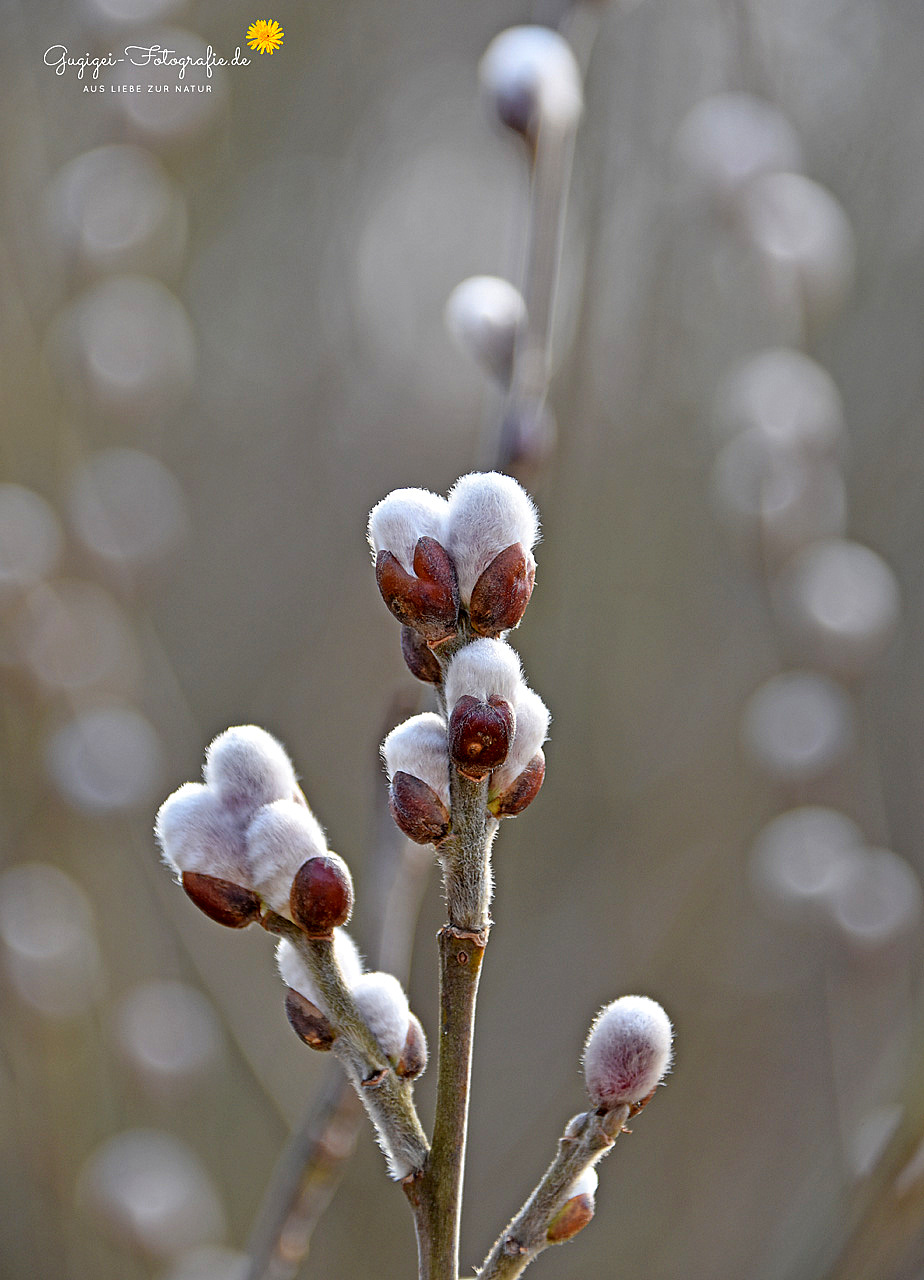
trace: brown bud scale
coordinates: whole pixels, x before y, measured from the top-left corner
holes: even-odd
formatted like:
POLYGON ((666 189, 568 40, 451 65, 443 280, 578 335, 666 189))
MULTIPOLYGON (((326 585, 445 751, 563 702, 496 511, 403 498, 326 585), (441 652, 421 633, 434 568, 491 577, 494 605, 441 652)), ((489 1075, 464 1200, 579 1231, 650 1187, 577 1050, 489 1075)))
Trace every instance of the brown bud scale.
POLYGON ((312 938, 329 938, 334 928, 345 924, 351 915, 353 904, 353 885, 349 870, 343 859, 332 853, 313 857, 304 862, 294 877, 290 894, 290 911, 294 922, 312 938))
POLYGON ((376 580, 387 607, 402 624, 412 628, 431 644, 448 638, 456 633, 458 625, 459 593, 455 567, 448 553, 435 539, 423 537, 417 541, 413 561, 413 573, 408 573, 397 558, 387 550, 379 551, 376 560, 376 580))
POLYGON ((291 988, 287 988, 285 1003, 286 1017, 298 1037, 311 1048, 322 1051, 328 1051, 336 1038, 336 1034, 328 1020, 317 1007, 299 992, 291 988))
POLYGON ((590 1195, 583 1194, 570 1198, 557 1212, 550 1221, 546 1234, 547 1241, 551 1244, 563 1243, 571 1239, 589 1223, 594 1215, 594 1200, 590 1195))
POLYGON ((183 889, 194 904, 212 920, 227 927, 242 928, 259 919, 261 912, 261 903, 257 894, 242 885, 204 874, 189 871, 182 873, 181 881, 183 889))
POLYGON ((391 782, 389 796, 389 808, 394 820, 402 832, 414 843, 438 845, 448 833, 450 814, 448 809, 437 794, 423 780, 403 771, 396 771, 391 782))
POLYGON ((439 685, 442 681, 442 671, 438 660, 432 652, 424 639, 411 627, 403 625, 401 633, 401 649, 406 664, 413 675, 422 681, 439 685))
POLYGON ((449 722, 449 750, 452 760, 463 775, 474 780, 481 779, 501 765, 506 757, 512 740, 515 724, 514 714, 510 704, 500 697, 492 696, 485 703, 470 695, 462 695, 455 704, 449 722))
POLYGON ((471 623, 474 630, 482 636, 495 637, 517 625, 523 616, 533 589, 535 577, 535 563, 531 554, 527 554, 520 543, 515 543, 500 552, 480 575, 473 589, 469 609, 471 623))
POLYGON ((524 810, 537 795, 543 783, 545 774, 545 759, 541 749, 529 762, 522 771, 504 791, 490 799, 488 809, 496 818, 516 816, 524 810))

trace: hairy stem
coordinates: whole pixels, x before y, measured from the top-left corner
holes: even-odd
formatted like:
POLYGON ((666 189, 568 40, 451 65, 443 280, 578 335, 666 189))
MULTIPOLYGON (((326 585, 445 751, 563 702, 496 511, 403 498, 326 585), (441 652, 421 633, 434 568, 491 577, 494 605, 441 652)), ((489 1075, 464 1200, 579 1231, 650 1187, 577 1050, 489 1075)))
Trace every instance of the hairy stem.
POLYGON ((559 1142, 557 1154, 541 1180, 520 1211, 497 1240, 477 1273, 478 1280, 515 1280, 550 1243, 546 1235, 551 1218, 567 1197, 568 1190, 579 1176, 610 1150, 630 1113, 630 1106, 624 1105, 602 1115, 595 1112, 582 1113, 570 1122, 559 1142))
POLYGON ((399 1078, 359 1011, 345 983, 334 955, 332 939, 309 939, 299 927, 270 911, 261 921, 267 930, 285 938, 295 946, 311 971, 337 1034, 333 1048, 379 1134, 393 1170, 420 1170, 425 1166, 429 1147, 414 1105, 411 1084, 399 1078))

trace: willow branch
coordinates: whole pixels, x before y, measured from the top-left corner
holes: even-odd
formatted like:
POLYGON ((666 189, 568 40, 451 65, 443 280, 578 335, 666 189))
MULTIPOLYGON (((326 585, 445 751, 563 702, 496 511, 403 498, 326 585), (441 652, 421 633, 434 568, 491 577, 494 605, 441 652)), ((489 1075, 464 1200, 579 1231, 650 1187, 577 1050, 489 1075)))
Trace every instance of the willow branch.
POLYGON ((270 912, 261 920, 265 929, 291 942, 308 966, 337 1034, 332 1047, 374 1124, 387 1151, 397 1164, 406 1164, 413 1170, 421 1170, 425 1164, 429 1148, 414 1105, 411 1084, 398 1077, 359 1011, 345 982, 334 954, 332 939, 311 939, 300 929, 285 918, 270 912))
POLYGON ((595 1112, 581 1113, 571 1121, 560 1139, 556 1156, 528 1200, 497 1240, 477 1273, 478 1280, 515 1280, 538 1255, 551 1244, 546 1235, 551 1218, 566 1199, 570 1188, 578 1177, 611 1149, 630 1113, 629 1105, 623 1105, 601 1115, 595 1112))

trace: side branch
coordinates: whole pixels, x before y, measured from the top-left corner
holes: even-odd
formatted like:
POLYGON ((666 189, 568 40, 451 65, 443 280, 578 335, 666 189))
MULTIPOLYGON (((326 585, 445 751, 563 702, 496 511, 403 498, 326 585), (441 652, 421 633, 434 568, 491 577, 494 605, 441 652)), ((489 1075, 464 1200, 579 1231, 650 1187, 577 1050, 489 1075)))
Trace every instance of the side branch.
POLYGON ((477 1273, 478 1280, 515 1280, 538 1255, 553 1242, 546 1237, 550 1220, 567 1198, 568 1191, 578 1177, 610 1150, 630 1114, 630 1107, 624 1104, 602 1115, 596 1112, 585 1112, 572 1119, 560 1140, 556 1157, 523 1207, 497 1240, 477 1273))
POLYGON ((414 1105, 411 1084, 399 1078, 359 1011, 344 981, 334 954, 332 940, 308 938, 303 931, 283 917, 270 912, 261 921, 266 930, 287 939, 297 950, 308 966, 323 997, 337 1036, 332 1047, 357 1092, 379 1135, 393 1172, 398 1176, 423 1168, 428 1154, 428 1144, 414 1105))
POLYGON ((469 1094, 476 997, 487 933, 459 930, 447 925, 439 933, 441 1018, 436 1113, 432 1150, 422 1179, 406 1181, 405 1190, 416 1214, 421 1280, 454 1280, 458 1273, 458 1245, 467 1134, 469 1094))

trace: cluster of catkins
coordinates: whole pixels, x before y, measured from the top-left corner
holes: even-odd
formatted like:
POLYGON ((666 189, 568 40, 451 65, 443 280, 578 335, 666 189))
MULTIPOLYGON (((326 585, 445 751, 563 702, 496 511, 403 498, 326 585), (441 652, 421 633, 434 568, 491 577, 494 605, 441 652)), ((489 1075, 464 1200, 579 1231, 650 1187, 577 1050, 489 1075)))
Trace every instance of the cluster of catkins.
POLYGON ((437 686, 442 714, 425 713, 412 717, 387 735, 382 749, 390 784, 390 805, 397 824, 411 840, 438 846, 450 831, 453 769, 472 781, 488 779, 487 808, 494 817, 515 816, 536 796, 546 771, 542 749, 550 719, 548 710, 523 679, 519 658, 502 636, 520 622, 531 594, 535 575, 534 546, 538 538, 538 517, 531 500, 514 479, 497 473, 475 474, 458 479, 446 499, 422 489, 397 489, 377 504, 369 519, 369 540, 375 555, 376 578, 385 603, 402 624, 402 650, 412 674, 437 686))
MULTIPOLYGON (((342 926, 348 922, 353 906, 353 882, 346 862, 328 849, 324 831, 306 803, 286 750, 269 733, 253 725, 227 729, 207 748, 203 783, 186 783, 167 799, 158 813, 155 830, 165 858, 195 904, 216 922, 238 929, 262 918, 267 911, 286 918, 312 939, 332 939, 335 960, 359 1010, 399 1075, 419 1074, 426 1062, 426 1046, 421 1028, 398 981, 390 973, 365 972, 356 946, 342 926)), ((325 1002, 305 962, 291 943, 281 938, 276 952, 280 973, 289 990, 286 1007, 291 1023, 304 1041, 321 1050, 330 1047, 335 1037, 325 1002)))
MULTIPOLYGON (((510 476, 493 473, 465 475, 444 499, 422 489, 397 489, 375 506, 368 521, 377 582, 386 604, 403 625, 401 649, 414 676, 435 686, 440 711, 415 715, 389 733, 383 745, 392 816, 411 840, 440 847, 452 838, 454 807, 478 796, 488 843, 499 818, 518 815, 538 793, 546 770, 542 747, 551 717, 523 679, 519 659, 503 636, 520 621, 533 589, 538 516, 530 498, 510 476)), ((319 976, 332 966, 397 1077, 413 1080, 427 1065, 427 1040, 396 977, 367 971, 346 929, 353 905, 352 878, 344 860, 328 849, 324 832, 308 806, 285 748, 261 727, 243 726, 225 730, 207 749, 202 783, 185 783, 164 802, 157 816, 156 835, 166 860, 192 901, 213 920, 236 929, 258 921, 280 934, 276 960, 287 991, 286 1012, 295 1031, 311 1048, 331 1049, 339 1033, 319 976), (302 937, 331 944, 329 958, 312 970, 302 937)), ((661 1007, 643 997, 623 997, 599 1014, 585 1045, 585 1074, 591 1099, 600 1112, 645 1101, 669 1067, 671 1027, 661 1007)), ((400 1177, 411 1171, 392 1158, 392 1173, 400 1177)), ((593 1194, 584 1187, 571 1198, 593 1194)))

